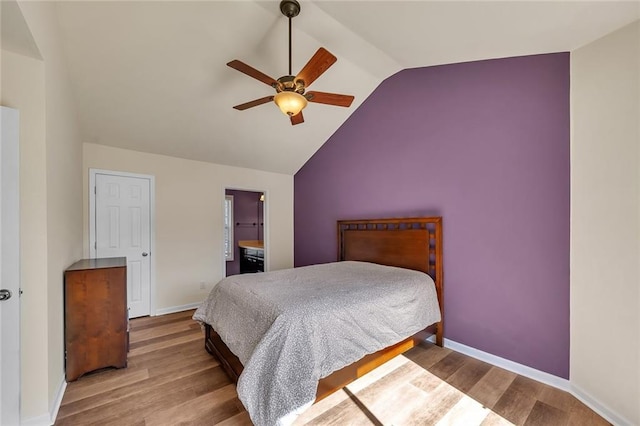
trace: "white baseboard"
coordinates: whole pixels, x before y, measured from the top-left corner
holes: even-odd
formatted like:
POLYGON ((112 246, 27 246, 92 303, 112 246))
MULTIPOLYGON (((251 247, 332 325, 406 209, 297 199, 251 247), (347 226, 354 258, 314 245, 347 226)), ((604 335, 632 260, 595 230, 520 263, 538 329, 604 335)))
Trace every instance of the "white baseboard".
POLYGON ((615 413, 615 412, 582 389, 578 386, 572 383, 570 392, 578 399, 606 420, 614 425, 632 425, 633 423, 627 419, 615 413))
POLYGON ((480 350, 471 347, 445 338, 444 343, 445 347, 491 364, 504 369, 535 380, 565 391, 570 391, 570 384, 569 380, 538 370, 480 350))
POLYGON ((156 311, 155 315, 163 315, 167 314, 180 312, 184 311, 198 308, 200 306, 201 302, 195 302, 197 303, 193 303, 182 305, 169 307, 156 309, 156 311))
POLYGON ((49 414, 44 414, 36 417, 32 417, 21 421, 21 426, 48 426, 52 425, 51 419, 49 414))
MULTIPOLYGON (((630 425, 633 423, 618 414, 579 387, 567 380, 533 368, 503 358, 471 347, 445 338, 443 343, 445 347, 504 369, 568 392, 575 396, 579 400, 606 420, 614 425, 630 425)), ((427 340, 435 344, 435 335, 431 335, 427 340)))
POLYGON ((51 423, 51 419, 48 414, 42 414, 41 416, 35 417, 31 417, 27 419, 21 421, 20 424, 22 426, 50 426, 54 423, 51 423))
POLYGON ((67 384, 63 373, 62 378, 57 391, 55 399, 53 400, 49 409, 49 413, 43 414, 38 416, 25 419, 20 422, 21 426, 50 426, 54 424, 66 389, 67 384))
POLYGON ((65 378, 65 374, 63 373, 61 378, 61 382, 58 388, 55 400, 50 408, 50 415, 51 423, 49 424, 54 424, 65 392, 67 385, 65 378))

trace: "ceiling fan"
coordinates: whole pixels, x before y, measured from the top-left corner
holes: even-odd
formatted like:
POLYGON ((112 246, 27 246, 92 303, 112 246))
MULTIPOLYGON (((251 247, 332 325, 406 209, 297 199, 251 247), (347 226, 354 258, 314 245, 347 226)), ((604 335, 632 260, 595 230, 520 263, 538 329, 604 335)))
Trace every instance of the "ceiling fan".
POLYGON ((349 107, 355 97, 348 95, 312 91, 304 93, 306 89, 331 66, 336 62, 337 58, 321 46, 313 56, 296 76, 292 76, 291 61, 292 56, 291 29, 292 18, 298 15, 300 11, 300 6, 297 0, 281 0, 280 5, 280 12, 289 19, 289 75, 282 76, 276 80, 248 65, 238 60, 231 61, 227 65, 276 89, 276 94, 268 96, 232 107, 240 111, 274 101, 284 114, 289 115, 292 126, 304 122, 302 111, 309 102, 321 103, 336 106, 349 107))

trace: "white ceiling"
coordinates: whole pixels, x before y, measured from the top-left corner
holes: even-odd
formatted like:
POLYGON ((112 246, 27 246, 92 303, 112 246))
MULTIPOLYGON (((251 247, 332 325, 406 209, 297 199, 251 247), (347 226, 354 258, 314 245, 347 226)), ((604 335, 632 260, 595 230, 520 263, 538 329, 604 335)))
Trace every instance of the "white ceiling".
POLYGON ((42 60, 42 57, 37 46, 25 21, 19 6, 14 0, 2 0, 0 3, 0 30, 1 48, 21 55, 42 60))
POLYGON ((338 57, 337 62, 313 84, 312 90, 356 95, 356 99, 349 109, 310 103, 304 111, 305 123, 294 127, 275 105, 267 104, 240 112, 231 106, 272 94, 272 88, 224 65, 236 58, 275 78, 287 74, 287 19, 280 14, 277 1, 159 1, 125 2, 75 1, 58 3, 59 19, 84 141, 191 159, 290 174, 294 174, 386 77, 406 68, 483 59, 573 50, 640 18, 640 2, 517 2, 321 1, 301 0, 302 13, 293 20, 293 73, 298 71, 321 45, 338 57))

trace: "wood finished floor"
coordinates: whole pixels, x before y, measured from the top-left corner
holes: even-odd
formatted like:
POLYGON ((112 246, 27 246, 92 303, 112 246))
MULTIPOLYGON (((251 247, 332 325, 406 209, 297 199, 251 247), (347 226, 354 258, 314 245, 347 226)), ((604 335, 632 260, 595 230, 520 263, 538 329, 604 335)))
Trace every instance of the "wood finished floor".
MULTIPOLYGON (((314 405, 297 420, 296 425, 483 425, 605 425, 609 424, 570 394, 447 349, 426 343, 390 361, 347 387, 314 405)), ((55 425, 214 425, 252 425, 237 395, 236 390, 215 359, 204 350, 203 336, 198 324, 191 320, 192 311, 132 320, 128 368, 95 373, 68 384, 55 425)))

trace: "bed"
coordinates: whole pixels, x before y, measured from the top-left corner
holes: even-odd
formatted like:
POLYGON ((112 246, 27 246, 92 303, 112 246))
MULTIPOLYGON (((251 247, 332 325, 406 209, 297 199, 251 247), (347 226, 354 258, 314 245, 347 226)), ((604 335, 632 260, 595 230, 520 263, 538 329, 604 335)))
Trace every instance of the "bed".
POLYGON ((338 263, 312 266, 257 275, 228 277, 213 292, 193 316, 205 326, 205 349, 217 358, 231 379, 238 383, 238 393, 255 424, 287 424, 311 404, 340 389, 390 359, 410 349, 434 333, 438 345, 442 346, 443 330, 443 311, 442 219, 438 217, 338 221, 338 263), (287 308, 286 314, 281 309, 290 293, 294 308, 287 308), (363 310, 367 313, 366 321, 347 310, 363 310), (242 334, 228 329, 245 322, 242 334), (299 286, 301 282, 311 282, 311 289, 299 286), (354 331, 346 335, 342 328, 350 328, 353 324, 354 331), (431 291, 424 285, 423 280, 429 280, 431 291), (348 336, 331 340, 333 334, 348 336), (364 279, 353 285, 353 277, 364 279), (374 327, 378 336, 365 327, 374 327), (281 388, 290 393, 281 397, 281 388), (341 299, 334 298, 337 293, 343 294, 341 299), (319 309, 325 309, 327 313, 318 314, 319 309), (333 348, 345 344, 346 348, 333 348))

